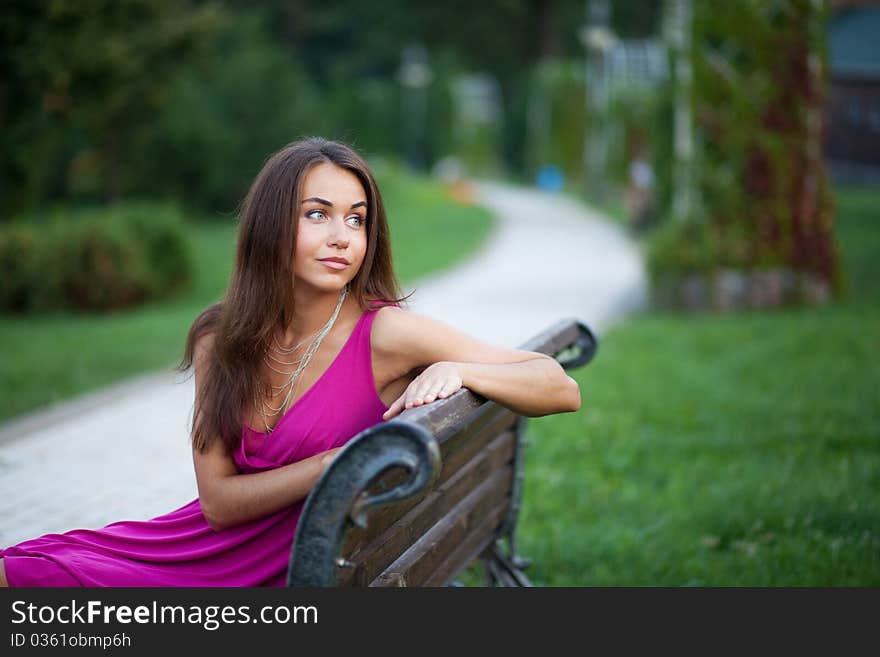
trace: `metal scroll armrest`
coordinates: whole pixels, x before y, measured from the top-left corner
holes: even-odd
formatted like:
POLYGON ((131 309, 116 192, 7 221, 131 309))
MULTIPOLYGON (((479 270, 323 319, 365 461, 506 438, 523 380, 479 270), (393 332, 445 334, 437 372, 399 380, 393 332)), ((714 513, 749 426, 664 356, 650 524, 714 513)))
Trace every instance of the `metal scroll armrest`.
POLYGON ((440 452, 435 438, 425 429, 409 422, 393 420, 367 429, 353 439, 340 451, 320 478, 305 503, 296 532, 288 572, 287 586, 334 586, 337 580, 342 540, 350 524, 366 528, 367 510, 407 499, 430 487, 440 469, 440 452), (406 479, 388 490, 375 495, 367 495, 368 486, 391 467, 402 467, 408 472, 406 479))
POLYGON ((594 358, 598 348, 598 339, 588 325, 574 318, 569 318, 561 320, 546 330, 524 343, 520 348, 524 350, 542 353, 553 356, 567 370, 576 368, 588 363, 594 358))

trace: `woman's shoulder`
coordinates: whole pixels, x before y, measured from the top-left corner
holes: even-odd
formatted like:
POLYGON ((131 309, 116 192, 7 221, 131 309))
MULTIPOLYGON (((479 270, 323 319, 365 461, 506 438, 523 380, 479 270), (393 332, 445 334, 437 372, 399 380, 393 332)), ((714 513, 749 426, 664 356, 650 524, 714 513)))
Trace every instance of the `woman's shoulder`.
POLYGON ((371 332, 373 342, 381 341, 385 342, 401 329, 402 323, 406 318, 407 311, 396 305, 389 304, 375 305, 382 302, 375 302, 371 307, 371 311, 374 315, 371 332))
POLYGON ((446 325, 426 315, 394 305, 389 305, 377 309, 372 329, 371 342, 374 349, 386 353, 419 352, 423 350, 425 344, 433 340, 445 329, 446 325))
POLYGON ((413 332, 418 330, 420 315, 395 304, 387 304, 374 309, 375 315, 372 325, 371 334, 371 342, 374 349, 386 353, 399 352, 401 347, 408 341, 413 332))

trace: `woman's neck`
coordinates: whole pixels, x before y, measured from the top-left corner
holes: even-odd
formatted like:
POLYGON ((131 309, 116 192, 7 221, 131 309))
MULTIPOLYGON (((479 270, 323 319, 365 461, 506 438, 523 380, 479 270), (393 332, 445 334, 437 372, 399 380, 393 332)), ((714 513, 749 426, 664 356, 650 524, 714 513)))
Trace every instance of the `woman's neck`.
MULTIPOLYGON (((282 331, 282 346, 290 346, 319 331, 327 324, 334 312, 341 296, 338 292, 326 293, 321 292, 315 293, 300 292, 299 294, 295 291, 291 321, 282 331)), ((357 303, 349 292, 343 303, 334 326, 338 325, 357 303)))

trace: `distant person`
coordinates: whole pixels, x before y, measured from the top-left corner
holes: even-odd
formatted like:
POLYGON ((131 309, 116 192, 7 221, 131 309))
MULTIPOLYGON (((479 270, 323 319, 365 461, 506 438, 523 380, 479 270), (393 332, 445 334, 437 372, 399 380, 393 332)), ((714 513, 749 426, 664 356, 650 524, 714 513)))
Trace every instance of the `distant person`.
POLYGON ((629 167, 629 183, 626 194, 626 204, 630 219, 630 225, 633 232, 640 233, 649 227, 652 215, 654 175, 651 165, 639 155, 631 161, 629 167))
POLYGON ((564 175, 560 168, 554 165, 544 165, 538 171, 536 181, 539 188, 543 190, 554 192, 559 192, 564 188, 565 182, 564 175))
MULTIPOLYGON (((486 344, 439 321, 400 308, 402 299, 392 263, 389 230, 380 193, 365 161, 348 146, 316 137, 292 143, 273 155, 258 174, 242 206, 235 262, 226 296, 200 314, 190 328, 180 369, 195 371, 195 406, 191 439, 199 497, 165 515, 146 521, 120 521, 96 530, 80 529, 40 537, 0 550, 0 582, 3 586, 224 587, 284 585, 295 531, 306 496, 341 447, 360 432, 407 409, 444 398, 464 386, 526 417, 578 410, 580 389, 555 360, 542 354, 486 344)), ((115 427, 124 442, 125 426, 115 427)))
POLYGON ((445 185, 451 198, 460 203, 471 204, 475 201, 475 195, 472 183, 467 180, 465 167, 459 158, 452 156, 446 156, 438 161, 432 169, 432 174, 445 185))

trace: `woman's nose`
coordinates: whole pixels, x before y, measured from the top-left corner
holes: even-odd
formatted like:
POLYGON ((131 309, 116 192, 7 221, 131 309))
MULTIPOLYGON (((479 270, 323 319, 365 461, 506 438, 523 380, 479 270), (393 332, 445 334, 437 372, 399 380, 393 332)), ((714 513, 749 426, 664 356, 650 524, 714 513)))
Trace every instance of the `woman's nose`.
POLYGON ((335 218, 328 222, 328 244, 347 248, 349 240, 345 228, 344 221, 337 218, 335 218))

